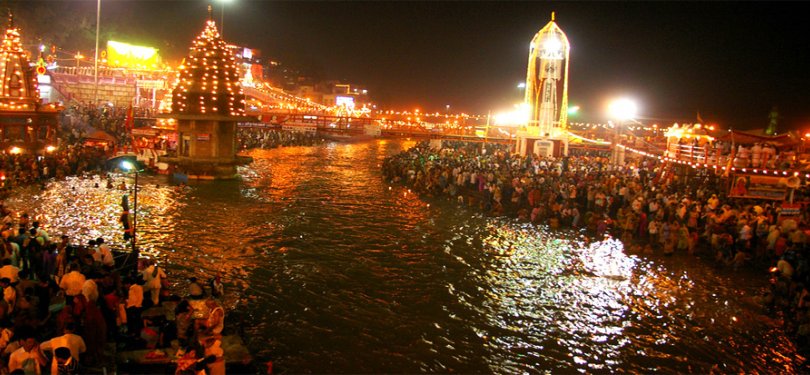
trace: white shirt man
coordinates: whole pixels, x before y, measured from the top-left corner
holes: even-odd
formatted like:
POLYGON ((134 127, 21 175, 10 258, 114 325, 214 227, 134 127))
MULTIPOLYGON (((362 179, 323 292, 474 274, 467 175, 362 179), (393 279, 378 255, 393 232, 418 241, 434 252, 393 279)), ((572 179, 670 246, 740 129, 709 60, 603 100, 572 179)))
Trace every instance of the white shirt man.
POLYGON ((20 269, 16 266, 9 264, 7 264, 0 268, 0 278, 8 278, 12 284, 19 282, 19 278, 18 273, 19 275, 20 269))
POLYGON ((59 285, 61 289, 65 290, 66 295, 71 296, 77 296, 82 292, 82 288, 86 280, 85 276, 75 269, 75 265, 72 271, 62 277, 59 285))
POLYGON ((114 260, 113 255, 109 247, 105 244, 101 244, 96 251, 100 252, 101 259, 101 263, 105 266, 114 266, 114 260))
POLYGON ((156 305, 159 303, 159 298, 161 286, 161 280, 167 276, 161 267, 154 264, 152 264, 143 271, 143 278, 145 281, 144 290, 150 291, 153 304, 156 305))
POLYGON ((48 233, 43 228, 39 227, 39 223, 35 223, 38 224, 35 226, 36 230, 36 236, 37 238, 41 238, 44 243, 50 242, 50 239, 48 233))
POLYGON ((87 279, 83 284, 81 294, 84 295, 87 300, 92 303, 97 302, 99 295, 98 287, 95 281, 91 279, 87 279))
POLYGON ((46 360, 37 343, 34 338, 28 338, 23 343, 22 347, 14 351, 9 357, 8 368, 9 372, 12 372, 18 369, 24 370, 26 374, 30 373, 41 374, 41 367, 46 365, 46 360))
MULTIPOLYGON (((72 327, 66 327, 64 335, 56 337, 42 343, 40 347, 45 351, 52 351, 60 347, 65 347, 69 349, 73 358, 80 361, 80 354, 86 352, 86 347, 85 342, 82 337, 73 333, 72 327)), ((56 362, 55 355, 53 362, 54 366, 56 362)))
POLYGON ((8 305, 8 313, 13 312, 16 304, 17 295, 16 290, 13 286, 9 285, 9 281, 8 278, 0 278, 1 282, 0 283, 0 287, 2 287, 2 296, 5 301, 8 305))
POLYGON ((141 308, 143 303, 143 287, 137 283, 133 283, 129 289, 128 296, 126 300, 126 308, 136 307, 137 308, 141 308))
POLYGON ((98 245, 97 246, 93 254, 94 261, 102 263, 105 266, 113 266, 114 262, 113 255, 108 245, 104 242, 103 238, 98 238, 96 241, 98 245))

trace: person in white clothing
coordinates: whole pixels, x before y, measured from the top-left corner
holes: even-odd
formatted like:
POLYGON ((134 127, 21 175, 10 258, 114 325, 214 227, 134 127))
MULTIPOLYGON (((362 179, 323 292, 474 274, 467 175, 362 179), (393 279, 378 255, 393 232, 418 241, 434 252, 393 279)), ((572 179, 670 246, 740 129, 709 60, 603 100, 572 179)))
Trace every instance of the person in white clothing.
POLYGON ((103 238, 99 237, 96 241, 97 247, 96 252, 99 254, 101 265, 110 267, 114 266, 114 260, 113 255, 108 245, 106 245, 103 238))
POLYGON ((8 305, 8 309, 7 313, 10 314, 14 311, 14 308, 16 304, 17 296, 16 289, 10 285, 10 280, 4 277, 0 279, 0 288, 2 291, 2 295, 3 299, 8 305))
MULTIPOLYGON (((65 326, 65 334, 51 339, 42 343, 39 347, 44 351, 53 351, 60 347, 65 347, 69 349, 73 358, 80 361, 80 354, 85 352, 87 348, 84 339, 80 336, 75 334, 75 324, 69 321, 65 326)), ((56 360, 55 355, 51 366, 56 366, 56 360)))
POLYGON ((35 221, 32 223, 32 227, 36 230, 36 237, 41 238, 46 243, 50 242, 50 239, 48 234, 45 230, 40 227, 40 223, 39 221, 35 221))
MULTIPOLYGON (((81 294, 85 296, 88 302, 94 303, 98 300, 99 294, 98 287, 95 281, 91 279, 87 279, 83 284, 81 294)), ((78 359, 78 357, 74 357, 78 359)))
POLYGON ((149 291, 151 294, 151 298, 153 305, 158 305, 159 301, 160 291, 162 284, 162 279, 167 277, 167 276, 161 267, 159 267, 152 259, 149 266, 144 270, 142 274, 145 281, 144 291, 149 291))
POLYGON ((0 278, 8 278, 12 284, 19 282, 19 278, 18 273, 19 275, 20 269, 19 268, 11 264, 12 263, 11 259, 3 259, 3 265, 0 269, 0 278))
POLYGON ((62 277, 59 285, 61 289, 65 290, 65 294, 68 296, 77 296, 82 292, 82 288, 86 280, 85 276, 78 271, 76 265, 72 264, 70 267, 70 272, 62 277))
POLYGON ((143 280, 138 275, 125 283, 130 284, 126 301, 126 313, 128 333, 131 336, 135 336, 140 335, 140 332, 143 327, 143 321, 141 316, 143 300, 143 280))
POLYGON ((41 375, 42 371, 41 372, 42 367, 47 365, 47 361, 45 356, 42 352, 36 339, 32 337, 28 337, 23 342, 23 346, 11 353, 9 358, 8 367, 8 371, 12 372, 16 370, 22 370, 27 374, 34 374, 41 375))

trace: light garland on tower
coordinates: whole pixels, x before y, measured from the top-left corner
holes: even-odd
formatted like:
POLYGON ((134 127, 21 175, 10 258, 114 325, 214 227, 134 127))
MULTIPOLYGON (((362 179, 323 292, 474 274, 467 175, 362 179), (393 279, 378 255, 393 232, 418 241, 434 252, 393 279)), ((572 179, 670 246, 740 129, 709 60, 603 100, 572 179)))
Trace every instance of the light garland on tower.
POLYGON ((13 24, 13 20, 10 19, 9 25, 5 32, 0 50, 0 110, 9 111, 30 111, 35 110, 40 98, 37 84, 36 75, 28 60, 26 53, 22 46, 19 30, 13 24))
POLYGON ((244 115, 245 99, 238 75, 235 57, 222 39, 213 20, 209 19, 203 31, 193 42, 188 56, 179 67, 178 80, 172 92, 172 113, 191 114, 238 116, 244 115))

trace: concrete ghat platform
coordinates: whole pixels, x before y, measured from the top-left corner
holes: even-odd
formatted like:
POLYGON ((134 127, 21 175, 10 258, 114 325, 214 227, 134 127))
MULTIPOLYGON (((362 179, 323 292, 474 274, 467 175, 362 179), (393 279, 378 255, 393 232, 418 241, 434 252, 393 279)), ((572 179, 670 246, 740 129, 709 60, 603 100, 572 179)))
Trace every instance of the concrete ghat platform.
MULTIPOLYGON (((177 349, 172 347, 153 350, 142 350, 120 351, 116 354, 116 366, 119 373, 174 373, 174 369, 177 363, 177 349)), ((222 337, 222 345, 226 366, 230 369, 245 369, 252 366, 253 359, 241 337, 237 335, 227 335, 222 337)))

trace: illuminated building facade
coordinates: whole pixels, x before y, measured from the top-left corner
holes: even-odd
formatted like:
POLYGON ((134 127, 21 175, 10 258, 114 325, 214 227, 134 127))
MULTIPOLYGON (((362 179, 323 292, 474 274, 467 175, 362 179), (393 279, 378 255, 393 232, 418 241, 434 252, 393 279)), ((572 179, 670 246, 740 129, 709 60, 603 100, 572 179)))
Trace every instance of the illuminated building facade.
POLYGON ((523 155, 530 153, 538 154, 542 156, 558 156, 567 154, 567 106, 568 76, 570 45, 567 37, 555 22, 555 16, 552 12, 551 21, 539 31, 531 41, 526 80, 525 103, 529 109, 529 116, 526 128, 518 133, 517 151, 523 155))
POLYGON ((190 53, 179 68, 178 80, 172 92, 171 112, 157 117, 176 119, 178 144, 176 156, 161 159, 176 166, 179 172, 192 179, 225 179, 236 178, 236 165, 248 163, 251 159, 237 156, 238 149, 235 140, 237 121, 257 121, 253 118, 244 115, 245 100, 235 57, 222 39, 210 14, 204 30, 193 42, 190 53))
POLYGON ((19 29, 13 25, 13 20, 10 16, 9 25, 5 32, 0 49, 0 145, 3 151, 14 153, 27 152, 39 152, 45 150, 55 142, 58 125, 58 108, 53 104, 42 104, 38 89, 37 74, 44 74, 44 66, 32 67, 21 43, 19 29))

